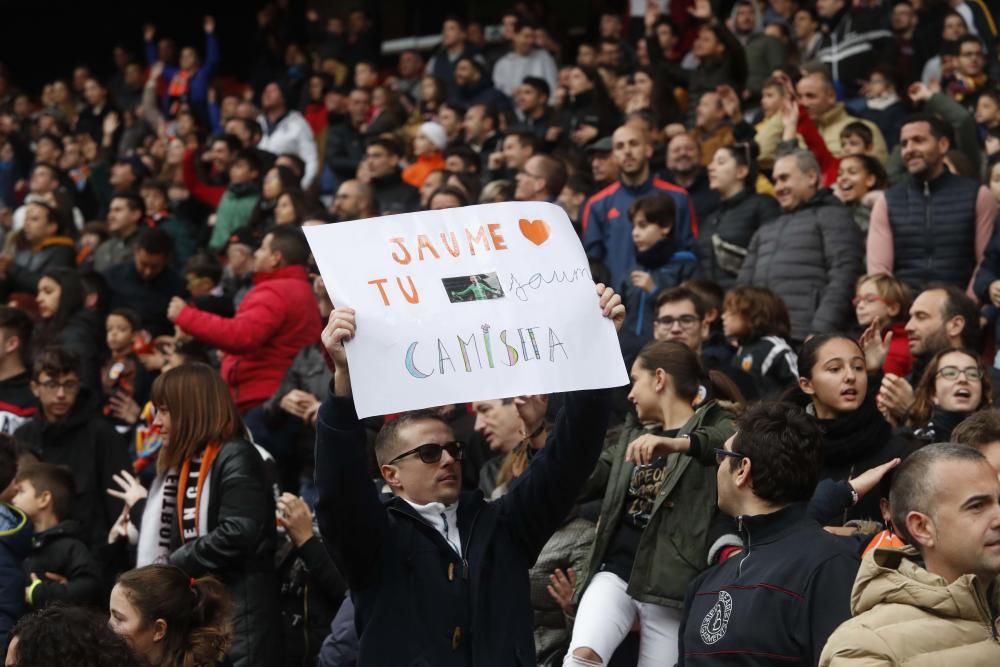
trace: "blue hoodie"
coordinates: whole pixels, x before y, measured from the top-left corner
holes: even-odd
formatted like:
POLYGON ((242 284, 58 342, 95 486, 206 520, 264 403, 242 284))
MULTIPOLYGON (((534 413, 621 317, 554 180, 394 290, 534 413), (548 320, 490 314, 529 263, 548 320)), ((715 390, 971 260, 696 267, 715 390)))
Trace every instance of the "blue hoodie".
POLYGON ((25 609, 25 594, 26 582, 21 567, 22 560, 30 553, 33 529, 25 514, 14 506, 0 502, 0 648, 6 653, 7 642, 10 631, 25 609))

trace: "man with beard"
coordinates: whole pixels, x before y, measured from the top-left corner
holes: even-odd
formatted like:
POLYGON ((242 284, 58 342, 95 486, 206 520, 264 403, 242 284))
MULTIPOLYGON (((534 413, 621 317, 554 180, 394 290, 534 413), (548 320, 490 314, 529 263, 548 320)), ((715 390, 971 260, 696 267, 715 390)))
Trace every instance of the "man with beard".
POLYGON ((338 188, 331 209, 332 213, 338 222, 348 221, 375 217, 375 202, 372 187, 356 179, 352 179, 342 183, 338 188))
MULTIPOLYGON (((706 169, 700 161, 701 150, 698 141, 693 133, 686 132, 673 136, 667 146, 665 179, 670 182, 682 187, 687 191, 699 220, 705 220, 718 208, 720 201, 718 193, 710 188, 706 169)), ((717 97, 716 93, 706 93, 703 99, 717 97)))
POLYGON ((884 376, 878 400, 881 409, 901 421, 914 402, 913 388, 918 384, 930 359, 937 353, 946 349, 977 349, 980 330, 978 307, 958 286, 943 284, 932 284, 917 296, 909 310, 910 316, 905 328, 910 352, 914 358, 914 365, 909 377, 905 378, 889 373, 884 376))
POLYGON ((611 275, 610 284, 621 285, 635 264, 635 245, 632 239, 632 226, 628 214, 629 207, 637 198, 651 194, 667 194, 674 199, 677 218, 675 232, 679 250, 690 249, 697 231, 697 219, 688 194, 684 189, 651 174, 650 167, 652 148, 642 130, 630 125, 617 128, 612 139, 612 151, 619 168, 619 178, 610 185, 593 196, 586 204, 581 223, 585 250, 590 258, 604 263, 611 275))
POLYGON ((952 145, 950 128, 943 120, 930 114, 913 114, 903 124, 900 135, 901 157, 911 177, 887 191, 873 206, 867 242, 868 273, 889 273, 906 283, 916 294, 932 280, 954 285, 972 292, 973 282, 993 232, 998 205, 989 190, 978 181, 953 174, 945 167, 944 159, 952 145))

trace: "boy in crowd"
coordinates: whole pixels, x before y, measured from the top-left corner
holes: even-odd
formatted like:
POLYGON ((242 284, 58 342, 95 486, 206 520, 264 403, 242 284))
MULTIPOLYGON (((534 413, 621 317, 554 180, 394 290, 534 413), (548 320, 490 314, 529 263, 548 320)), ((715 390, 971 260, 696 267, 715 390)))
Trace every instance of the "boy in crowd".
POLYGON ((840 131, 840 137, 842 149, 842 156, 857 155, 873 155, 874 145, 874 137, 870 127, 859 121, 849 123, 840 131))
POLYGON ((120 308, 111 312, 106 319, 106 342, 110 352, 110 358, 102 367, 100 376, 105 416, 114 418, 119 431, 131 421, 127 419, 122 420, 122 411, 126 405, 131 405, 128 399, 139 405, 144 403, 148 395, 151 383, 148 373, 133 348, 136 337, 142 327, 138 313, 126 308, 120 308))
POLYGON ((187 289, 195 306, 201 309, 216 313, 225 317, 233 317, 235 313, 232 298, 225 296, 221 283, 223 278, 223 267, 210 255, 203 253, 199 253, 188 260, 184 268, 187 289))
POLYGON ((626 366, 630 366, 643 345, 653 340, 653 326, 656 315, 656 295, 664 289, 677 286, 685 280, 693 277, 697 270, 697 260, 692 252, 680 249, 674 231, 676 212, 674 200, 668 195, 651 195, 634 200, 628 211, 632 227, 632 237, 636 251, 636 263, 620 290, 627 314, 620 336, 626 366))
POLYGON ((24 585, 25 578, 21 570, 21 563, 31 549, 32 528, 25 513, 10 503, 16 488, 14 483, 18 468, 17 447, 12 437, 6 434, 0 434, 0 487, 3 491, 0 495, 0 647, 5 647, 11 629, 24 610, 24 585))
POLYGON ((32 609, 40 609, 55 602, 74 604, 99 604, 101 600, 101 580, 99 567, 79 535, 81 526, 75 521, 62 518, 70 515, 75 493, 72 473, 64 467, 51 464, 37 463, 25 466, 17 475, 17 492, 13 502, 15 506, 25 513, 33 525, 34 535, 31 541, 31 552, 23 561, 22 568, 26 579, 25 600, 32 609))

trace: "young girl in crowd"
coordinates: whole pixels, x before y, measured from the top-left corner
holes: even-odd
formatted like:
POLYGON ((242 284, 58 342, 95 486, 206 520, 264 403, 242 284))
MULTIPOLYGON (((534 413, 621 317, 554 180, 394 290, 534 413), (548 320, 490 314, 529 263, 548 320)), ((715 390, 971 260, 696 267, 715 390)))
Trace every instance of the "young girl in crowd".
POLYGON ((213 577, 193 578, 176 566, 156 564, 135 569, 121 575, 111 593, 109 626, 124 639, 138 656, 150 667, 212 667, 233 665, 226 656, 232 642, 232 630, 229 619, 229 596, 224 585, 213 577))
POLYGON ((718 560, 729 541, 722 523, 717 523, 715 451, 734 433, 733 416, 716 399, 739 399, 739 393, 721 373, 713 372, 706 377, 695 353, 683 344, 660 340, 643 348, 631 368, 632 388, 628 397, 635 406, 639 422, 628 423, 617 444, 604 452, 583 496, 603 491, 601 518, 586 572, 581 575, 581 596, 565 665, 605 664, 636 623, 640 626, 639 667, 675 663, 682 602, 691 580, 703 569, 718 560))
POLYGON ((156 408, 154 422, 162 440, 157 463, 157 476, 148 492, 129 474, 115 478, 122 490, 108 492, 124 500, 133 520, 140 517, 137 565, 166 562, 184 569, 218 576, 232 598, 233 647, 230 655, 236 667, 260 667, 279 664, 280 629, 275 572, 275 505, 262 458, 245 438, 245 426, 220 375, 212 368, 199 362, 176 367, 160 375, 152 386, 152 401, 156 408))
POLYGON ((413 140, 413 147, 414 161, 402 171, 402 179, 407 183, 419 189, 430 172, 445 168, 443 152, 447 144, 447 135, 443 126, 435 122, 424 122, 419 128, 413 140))
POLYGON ((932 358, 914 392, 914 402, 907 419, 906 425, 913 430, 914 436, 925 443, 948 442, 953 429, 973 412, 990 407, 993 403, 992 383, 988 372, 980 362, 977 354, 969 350, 943 350, 932 358))
POLYGON ((863 232, 867 232, 871 214, 875 201, 887 184, 887 178, 885 170, 876 158, 866 154, 854 154, 840 158, 834 193, 847 207, 863 232))
MULTIPOLYGON (((868 361, 864 351, 857 341, 839 334, 819 334, 804 342, 798 358, 799 376, 795 402, 806 405, 806 410, 816 421, 823 431, 823 463, 819 480, 847 481, 866 471, 898 458, 903 459, 912 449, 904 438, 893 435, 891 426, 878 411, 875 401, 878 383, 868 381, 868 361)), ((877 494, 859 494, 862 498, 846 504, 848 508, 835 524, 840 525, 851 519, 879 520, 881 516, 877 494)))
POLYGON ((913 359, 909 349, 905 325, 911 300, 910 288, 894 277, 884 273, 863 275, 856 283, 856 293, 853 302, 858 323, 862 328, 868 328, 874 324, 881 329, 881 335, 892 334, 882 371, 904 377, 910 374, 913 364, 913 359))
POLYGON ((796 382, 798 376, 796 355, 787 341, 790 330, 789 314, 784 302, 769 290, 764 288, 739 286, 728 292, 724 300, 722 317, 725 336, 739 344, 732 363, 735 370, 749 375, 756 390, 756 398, 765 399, 774 397, 796 382))

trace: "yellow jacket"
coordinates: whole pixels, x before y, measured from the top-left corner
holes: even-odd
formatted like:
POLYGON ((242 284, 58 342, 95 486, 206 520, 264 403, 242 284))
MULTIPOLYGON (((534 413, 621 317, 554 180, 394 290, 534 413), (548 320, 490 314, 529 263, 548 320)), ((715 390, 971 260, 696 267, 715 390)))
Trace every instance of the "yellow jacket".
POLYGON ((851 602, 853 618, 845 622, 830 636, 820 659, 819 667, 869 667, 890 665, 904 667, 995 667, 1000 665, 1000 622, 997 617, 1000 606, 1000 582, 995 582, 988 593, 973 575, 965 575, 950 584, 917 564, 918 554, 911 546, 904 549, 878 548, 864 558, 853 589, 851 602))
POLYGON ((829 150, 836 157, 842 157, 842 148, 840 138, 840 133, 844 127, 853 122, 859 121, 863 123, 873 132, 873 156, 884 165, 888 158, 887 146, 879 128, 871 121, 849 115, 842 103, 837 103, 834 107, 821 116, 816 122, 817 127, 829 150))

